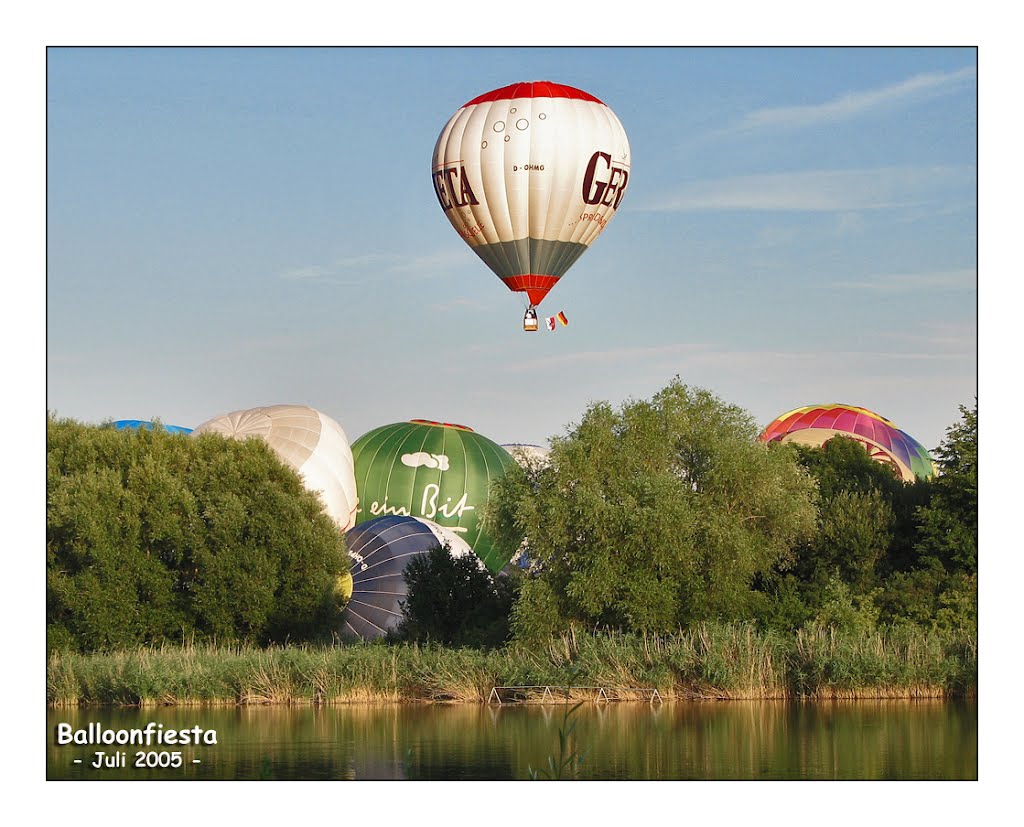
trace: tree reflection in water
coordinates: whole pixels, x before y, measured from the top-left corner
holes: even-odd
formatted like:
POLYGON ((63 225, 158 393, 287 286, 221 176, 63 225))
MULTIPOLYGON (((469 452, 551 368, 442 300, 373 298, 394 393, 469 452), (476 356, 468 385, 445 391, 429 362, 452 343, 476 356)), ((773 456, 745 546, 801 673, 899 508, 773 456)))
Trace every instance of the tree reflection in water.
MULTIPOLYGON (((318 707, 180 707, 108 709, 51 709, 47 713, 48 778, 115 779, 297 779, 526 780, 528 767, 542 767, 557 749, 562 705, 473 705, 389 704, 318 707), (182 747, 185 767, 138 769, 131 765, 138 747, 117 747, 128 752, 128 768, 98 770, 89 765, 100 746, 56 745, 55 726, 62 721, 80 729, 95 721, 110 729, 141 727, 151 720, 173 730, 197 725, 218 730, 218 745, 182 747)), ((873 779, 977 779, 977 711, 975 702, 922 701, 746 702, 584 704, 576 714, 576 744, 587 755, 577 772, 582 779, 873 779)))

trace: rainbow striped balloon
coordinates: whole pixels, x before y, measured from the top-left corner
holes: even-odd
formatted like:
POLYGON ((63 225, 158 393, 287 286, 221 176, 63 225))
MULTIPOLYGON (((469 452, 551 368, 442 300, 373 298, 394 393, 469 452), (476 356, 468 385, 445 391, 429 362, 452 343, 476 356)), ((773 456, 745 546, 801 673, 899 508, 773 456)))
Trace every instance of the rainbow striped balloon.
POLYGON ((872 458, 892 465, 905 482, 936 476, 937 468, 932 458, 923 446, 887 419, 865 408, 838 403, 831 403, 801 407, 784 413, 767 426, 759 438, 766 442, 795 442, 819 447, 837 435, 854 438, 864 444, 872 458))

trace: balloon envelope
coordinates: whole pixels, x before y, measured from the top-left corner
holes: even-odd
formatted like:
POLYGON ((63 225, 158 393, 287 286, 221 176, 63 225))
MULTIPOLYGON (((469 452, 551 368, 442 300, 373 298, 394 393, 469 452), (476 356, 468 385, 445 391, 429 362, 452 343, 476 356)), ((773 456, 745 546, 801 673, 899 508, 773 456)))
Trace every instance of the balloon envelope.
POLYGON ((320 495, 328 515, 343 532, 354 526, 357 499, 351 448, 345 432, 337 422, 321 412, 307 406, 277 405, 235 411, 207 421, 194 429, 193 436, 214 432, 239 440, 255 437, 265 440, 280 458, 299 473, 308 489, 320 495))
MULTIPOLYGON (((548 467, 550 463, 550 449, 536 444, 521 443, 501 444, 519 465, 528 471, 538 471, 548 467)), ((533 563, 529 555, 528 543, 524 540, 520 547, 510 560, 510 564, 522 569, 530 569, 533 563)))
POLYGON ((784 413, 767 426, 760 436, 761 441, 795 442, 819 447, 837 435, 855 438, 864 445, 873 459, 890 464, 905 482, 932 477, 937 473, 935 464, 926 449, 892 422, 865 408, 836 403, 801 407, 784 413))
POLYGON ((547 81, 516 83, 478 96, 457 110, 440 133, 433 153, 432 174, 436 197, 453 228, 510 290, 527 293, 531 304, 537 304, 606 227, 623 198, 630 176, 631 152, 624 128, 610 108, 593 95, 572 87, 547 81))
MULTIPOLYGON (((144 429, 153 430, 156 424, 152 421, 138 420, 130 419, 132 420, 120 420, 113 422, 113 427, 119 430, 129 430, 144 429)), ((193 430, 184 426, 167 425, 160 422, 159 427, 170 433, 178 433, 189 434, 193 430)))
POLYGON ((509 453, 492 441, 464 426, 425 420, 412 420, 379 427, 360 437, 352 446, 359 503, 356 524, 382 516, 393 515, 421 517, 435 522, 463 538, 492 573, 498 573, 509 560, 496 549, 480 522, 491 482, 504 475, 514 462, 509 453))
POLYGON ((550 461, 550 449, 535 444, 514 443, 501 445, 522 467, 529 469, 546 467, 550 461))
POLYGON ((409 516, 391 515, 364 522, 351 529, 346 536, 351 565, 351 595, 344 616, 344 625, 347 630, 365 639, 380 637, 397 628, 402 619, 402 602, 409 592, 403 575, 405 568, 411 560, 446 542, 450 545, 454 557, 473 553, 465 542, 438 525, 409 516))

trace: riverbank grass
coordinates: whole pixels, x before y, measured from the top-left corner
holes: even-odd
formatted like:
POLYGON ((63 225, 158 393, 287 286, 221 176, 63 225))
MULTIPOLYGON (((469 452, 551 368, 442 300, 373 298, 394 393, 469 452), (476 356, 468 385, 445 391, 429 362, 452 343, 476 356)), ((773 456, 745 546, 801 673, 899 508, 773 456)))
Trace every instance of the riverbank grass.
MULTIPOLYGON (((417 701, 485 703, 494 686, 613 687, 657 689, 663 699, 871 698, 957 697, 973 695, 977 684, 977 643, 972 637, 935 634, 910 627, 865 634, 845 633, 833 628, 803 630, 792 635, 759 631, 747 624, 702 624, 669 636, 626 635, 572 631, 539 646, 511 645, 497 650, 455 649, 432 645, 368 643, 259 647, 193 643, 93 654, 53 653, 47 663, 47 702, 56 707, 81 705, 312 704, 417 701)), ((575 700, 594 697, 581 689, 570 697, 575 700)))

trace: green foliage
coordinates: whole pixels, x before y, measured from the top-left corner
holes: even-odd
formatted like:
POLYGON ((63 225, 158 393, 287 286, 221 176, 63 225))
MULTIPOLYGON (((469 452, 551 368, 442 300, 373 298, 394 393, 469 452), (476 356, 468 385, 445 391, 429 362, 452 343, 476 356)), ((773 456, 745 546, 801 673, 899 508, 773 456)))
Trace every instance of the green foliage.
POLYGON ((878 625, 879 611, 874 601, 875 593, 855 592, 846 581, 837 577, 832 577, 823 589, 822 598, 813 622, 808 627, 824 628, 829 627, 844 631, 867 635, 876 631, 878 625))
POLYGON ((50 646, 92 651, 193 637, 254 642, 312 638, 329 631, 338 611, 335 583, 348 564, 344 541, 317 499, 261 440, 232 441, 215 434, 192 438, 160 429, 120 431, 49 418, 47 428, 47 627, 50 646))
POLYGON ((977 403, 973 410, 960 406, 962 420, 947 429, 946 439, 935 454, 941 475, 934 481, 932 500, 918 511, 921 526, 918 554, 936 558, 949 570, 970 573, 977 571, 978 499, 977 403))
POLYGON ((801 464, 807 468, 817 482, 819 492, 817 529, 812 539, 800 548, 792 570, 801 582, 805 599, 813 609, 820 605, 824 588, 831 580, 838 579, 857 592, 864 592, 874 587, 877 581, 876 566, 891 546, 895 521, 893 502, 905 486, 888 465, 873 460, 859 441, 837 436, 821 447, 797 446, 801 464))
POLYGON ((932 629, 972 632, 977 626, 977 487, 976 412, 967 411, 937 453, 941 476, 905 484, 890 466, 873 460, 859 441, 838 436, 821 447, 754 444, 749 416, 704 391, 690 389, 675 381, 649 401, 631 402, 616 410, 604 403, 592 405, 576 427, 553 443, 550 466, 514 470, 494 487, 488 515, 496 535, 509 550, 524 541, 536 566, 513 610, 513 630, 521 640, 543 639, 576 623, 589 627, 660 633, 706 620, 755 620, 764 628, 794 630, 831 626, 868 633, 881 624, 908 623, 932 629))
POLYGON ((937 558, 927 557, 922 559, 920 565, 906 572, 896 572, 887 578, 878 596, 881 621, 889 623, 906 623, 942 631, 966 631, 976 636, 978 620, 977 573, 948 572, 937 558))
POLYGON ((593 404, 569 435, 553 441, 550 466, 530 472, 515 469, 493 487, 488 513, 496 538, 508 549, 518 548, 524 537, 541 573, 525 581, 512 621, 518 636, 535 637, 556 632, 572 623, 649 632, 666 632, 697 619, 747 617, 759 598, 752 588, 756 577, 787 557, 794 542, 810 533, 814 525, 813 484, 788 449, 759 444, 753 420, 737 407, 726 405, 707 391, 685 387, 677 379, 648 401, 629 402, 616 411, 604 403, 593 404))
POLYGON ((880 492, 856 493, 842 491, 823 504, 820 514, 819 550, 822 562, 837 572, 842 581, 859 591, 864 591, 874 586, 876 565, 886 551, 891 541, 892 509, 880 492))
POLYGON ((961 408, 963 420, 949 429, 944 445, 936 452, 941 473, 937 479, 903 484, 886 465, 873 461, 858 441, 838 437, 819 448, 797 446, 800 460, 819 483, 818 528, 808 542, 799 547, 792 566, 783 567, 764 578, 763 585, 767 598, 758 615, 762 622, 776 627, 796 629, 807 623, 870 631, 876 624, 910 624, 926 628, 977 633, 977 412, 961 408))
POLYGON ((903 487, 903 483, 892 467, 871 458, 862 443, 852 438, 836 436, 820 447, 797 444, 794 446, 800 457, 801 464, 808 469, 817 481, 820 495, 825 500, 830 500, 841 492, 856 493, 883 492, 891 500, 895 492, 903 487))
POLYGON ((398 639, 462 646, 499 646, 508 639, 510 614, 517 594, 519 573, 515 570, 495 576, 480 567, 475 556, 454 557, 447 542, 410 561, 403 573, 409 592, 403 604, 403 620, 394 636, 398 639))
POLYGON ((817 530, 811 540, 801 545, 789 570, 798 581, 800 598, 813 615, 826 599, 826 592, 834 582, 841 582, 858 594, 866 593, 877 586, 876 565, 886 552, 891 541, 892 509, 882 493, 874 488, 864 492, 837 490, 830 499, 822 498, 819 502, 817 530))
POLYGON ((978 526, 977 451, 977 404, 972 411, 961 406, 961 420, 947 429, 946 439, 936 452, 940 475, 928 484, 929 498, 915 508, 917 531, 909 554, 886 578, 879 599, 882 620, 888 622, 908 622, 943 630, 962 630, 977 634, 977 546, 978 526))
POLYGON ((896 517, 897 506, 906 517, 903 493, 906 487, 889 466, 873 460, 859 441, 837 436, 820 447, 793 445, 800 463, 817 482, 817 516, 815 533, 796 547, 793 557, 761 580, 766 599, 757 615, 762 623, 777 628, 798 629, 810 622, 871 631, 878 611, 872 602, 879 587, 879 569, 892 548, 897 527, 904 525, 896 517))

